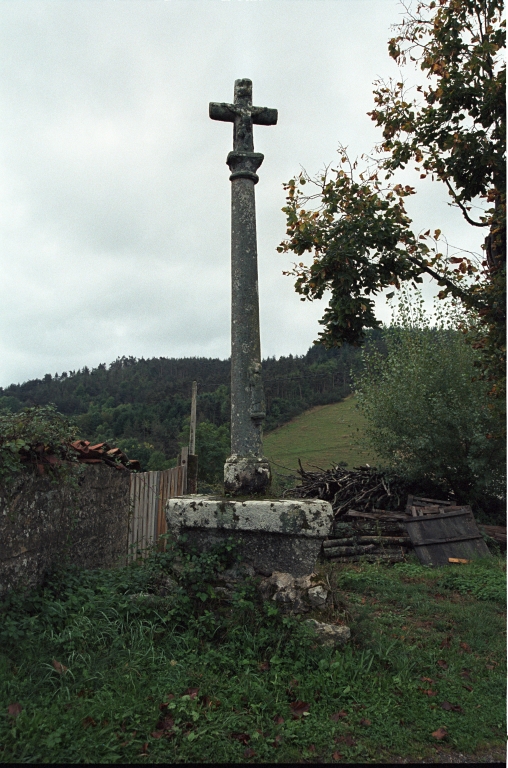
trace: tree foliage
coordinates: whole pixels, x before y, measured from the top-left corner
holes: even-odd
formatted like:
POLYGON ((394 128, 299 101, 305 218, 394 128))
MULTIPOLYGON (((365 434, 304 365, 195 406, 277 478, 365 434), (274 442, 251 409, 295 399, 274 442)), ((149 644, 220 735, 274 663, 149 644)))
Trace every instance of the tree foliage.
POLYGON ((69 447, 69 443, 77 438, 77 426, 57 411, 54 405, 28 407, 16 412, 4 409, 0 411, 0 488, 4 491, 20 472, 25 468, 37 469, 41 472, 49 470, 52 474, 63 478, 72 474, 70 466, 77 463, 76 455, 69 447))
MULTIPOLYGON (((123 357, 110 364, 52 376, 48 374, 42 378, 0 389, 0 408, 13 412, 37 405, 55 404, 59 412, 75 419, 80 437, 96 443, 106 441, 122 449, 128 456, 139 460, 143 469, 163 469, 172 464, 180 449, 180 435, 184 421, 189 416, 192 381, 198 381, 197 419, 219 428, 230 423, 230 360, 198 358, 177 359, 155 358, 147 360, 123 357)), ((341 349, 326 350, 321 346, 314 346, 304 355, 264 359, 263 374, 267 406, 266 430, 275 428, 313 406, 339 401, 351 392, 351 372, 359 363, 359 350, 345 344, 341 349)), ((207 472, 203 455, 198 463, 203 472, 207 472)))
POLYGON ((312 179, 304 172, 287 182, 287 238, 277 249, 301 257, 307 252, 313 253, 313 263, 298 262, 290 273, 296 278, 295 289, 304 299, 319 299, 329 290, 332 296, 321 321, 320 340, 328 346, 363 342, 365 329, 378 327, 373 300, 376 294, 392 286, 398 289, 403 282, 421 282, 425 273, 437 281, 442 299, 452 295, 481 320, 470 333, 470 341, 483 352, 480 364, 494 394, 504 392, 505 338, 506 193, 505 148, 505 66, 502 59, 505 37, 502 0, 441 0, 437 2, 419 2, 415 11, 407 6, 405 16, 389 46, 390 56, 399 64, 418 63, 427 80, 427 87, 417 86, 412 98, 403 82, 375 83, 375 109, 369 114, 383 134, 376 158, 366 158, 361 172, 341 146, 339 165, 312 179), (443 245, 442 231, 414 233, 404 200, 415 193, 414 187, 394 182, 393 175, 407 167, 413 161, 422 178, 429 175, 447 186, 451 204, 459 208, 469 226, 485 228, 485 258, 476 260, 466 253, 451 255, 443 245), (318 189, 308 194, 304 185, 314 183, 318 189), (480 216, 472 213, 480 206, 480 216))
POLYGON ((495 436, 499 414, 494 404, 486 398, 486 382, 474 377, 477 351, 464 342, 464 334, 456 330, 456 318, 451 314, 441 313, 438 325, 432 326, 424 310, 421 295, 415 296, 403 288, 393 325, 383 332, 388 354, 382 355, 367 345, 363 351, 365 366, 355 383, 359 405, 367 419, 367 436, 376 452, 387 465, 409 481, 425 481, 442 483, 445 491, 453 490, 458 500, 488 509, 505 494, 505 442, 495 436))

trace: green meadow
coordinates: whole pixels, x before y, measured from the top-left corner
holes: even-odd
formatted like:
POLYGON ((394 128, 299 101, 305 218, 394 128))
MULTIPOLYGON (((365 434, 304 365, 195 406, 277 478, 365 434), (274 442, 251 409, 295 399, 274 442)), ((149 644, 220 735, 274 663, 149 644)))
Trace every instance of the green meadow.
POLYGON ((354 396, 350 396, 341 402, 313 408, 288 423, 265 435, 264 440, 264 452, 273 464, 276 471, 280 471, 284 467, 293 471, 298 468, 298 459, 300 459, 304 468, 319 467, 323 469, 343 461, 350 468, 367 463, 375 466, 377 456, 365 445, 363 440, 365 420, 357 407, 354 396))

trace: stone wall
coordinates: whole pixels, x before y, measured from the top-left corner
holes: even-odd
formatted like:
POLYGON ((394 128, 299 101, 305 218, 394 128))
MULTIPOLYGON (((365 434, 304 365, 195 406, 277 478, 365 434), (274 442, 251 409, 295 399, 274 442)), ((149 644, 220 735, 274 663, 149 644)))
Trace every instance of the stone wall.
POLYGON ((113 469, 104 465, 89 465, 84 468, 75 488, 62 483, 55 484, 48 476, 22 476, 10 497, 9 503, 5 498, 0 498, 0 595, 14 587, 33 587, 41 583, 48 572, 58 564, 69 562, 86 569, 114 567, 126 563, 128 535, 130 472, 113 469))

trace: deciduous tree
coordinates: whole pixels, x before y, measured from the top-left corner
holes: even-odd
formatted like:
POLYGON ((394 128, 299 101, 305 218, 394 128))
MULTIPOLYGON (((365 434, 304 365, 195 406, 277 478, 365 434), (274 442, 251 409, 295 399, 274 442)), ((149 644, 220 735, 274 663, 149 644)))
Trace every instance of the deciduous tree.
POLYGON ((375 108, 369 115, 383 131, 376 158, 366 158, 362 172, 341 147, 339 165, 312 179, 305 172, 287 182, 287 239, 279 247, 279 252, 291 252, 300 258, 308 251, 314 255, 310 264, 299 261, 289 273, 296 277, 295 289, 305 299, 320 299, 327 290, 332 294, 321 322, 323 329, 318 338, 328 346, 363 342, 365 329, 378 327, 373 299, 381 290, 410 281, 420 283, 426 274, 438 281, 441 297, 454 296, 481 321, 468 331, 471 343, 482 352, 482 375, 489 381, 491 394, 504 393, 505 363, 506 172, 505 167, 505 67, 501 54, 506 42, 502 0, 438 0, 405 7, 405 16, 389 43, 389 54, 399 65, 418 64, 426 77, 427 86, 416 86, 412 98, 403 81, 375 84, 375 108), (416 192, 412 186, 395 183, 394 174, 407 167, 413 161, 422 177, 430 176, 446 185, 452 205, 459 208, 468 226, 485 229, 485 257, 476 260, 467 252, 452 255, 442 248, 441 231, 416 233, 405 208, 405 199, 416 192), (305 184, 316 183, 317 191, 307 194, 305 184))

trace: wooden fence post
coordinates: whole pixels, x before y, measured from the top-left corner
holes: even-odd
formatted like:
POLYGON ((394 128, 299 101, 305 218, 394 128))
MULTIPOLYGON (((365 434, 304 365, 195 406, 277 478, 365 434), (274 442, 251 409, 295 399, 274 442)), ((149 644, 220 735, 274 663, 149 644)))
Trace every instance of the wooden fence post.
POLYGON ((189 447, 189 451, 187 469, 187 485, 186 492, 190 494, 197 494, 197 488, 198 457, 195 453, 196 423, 197 389, 197 382, 193 380, 192 387, 191 414, 190 425, 189 447))
POLYGON ((180 465, 182 468, 182 477, 181 494, 184 495, 187 493, 187 480, 189 449, 188 447, 182 447, 180 457, 180 465))
POLYGON ((197 394, 197 382, 193 380, 192 387, 191 412, 190 423, 189 450, 189 454, 195 454, 196 423, 196 416, 197 394))

